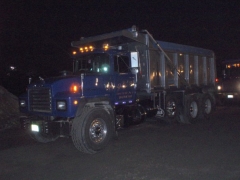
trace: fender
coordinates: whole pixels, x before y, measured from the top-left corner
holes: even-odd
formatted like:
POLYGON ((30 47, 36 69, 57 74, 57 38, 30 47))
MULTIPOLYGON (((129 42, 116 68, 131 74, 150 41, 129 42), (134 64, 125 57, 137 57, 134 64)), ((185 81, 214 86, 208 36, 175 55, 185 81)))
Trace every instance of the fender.
POLYGON ((109 97, 105 97, 107 96, 103 97, 96 97, 90 98, 82 97, 77 110, 75 116, 76 117, 80 116, 83 111, 84 108, 89 108, 100 107, 104 109, 109 113, 112 118, 112 122, 115 123, 115 115, 113 106, 111 105, 109 97))

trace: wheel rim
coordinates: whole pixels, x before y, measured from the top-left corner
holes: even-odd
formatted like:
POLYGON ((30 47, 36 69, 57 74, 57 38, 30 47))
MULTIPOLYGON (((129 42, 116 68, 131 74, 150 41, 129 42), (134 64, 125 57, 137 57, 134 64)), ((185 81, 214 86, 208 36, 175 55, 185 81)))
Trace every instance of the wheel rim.
POLYGON ((175 101, 168 101, 167 104, 167 108, 166 106, 168 116, 170 117, 174 117, 176 114, 176 105, 175 101))
POLYGON ((210 99, 207 99, 205 102, 204 106, 205 106, 204 110, 205 108, 205 113, 208 114, 210 114, 211 110, 211 106, 212 108, 210 99))
POLYGON ((107 134, 107 126, 104 120, 100 119, 95 119, 91 124, 90 126, 89 133, 91 141, 95 143, 101 143, 106 138, 107 134))
POLYGON ((190 108, 190 114, 192 118, 196 118, 198 111, 198 107, 196 102, 194 100, 192 103, 191 101, 190 108))

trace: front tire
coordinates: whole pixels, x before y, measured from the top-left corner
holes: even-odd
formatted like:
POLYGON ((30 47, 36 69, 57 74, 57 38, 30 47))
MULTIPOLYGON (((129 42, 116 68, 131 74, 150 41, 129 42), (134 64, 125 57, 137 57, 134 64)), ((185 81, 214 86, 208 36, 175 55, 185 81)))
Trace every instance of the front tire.
POLYGON ((72 140, 76 148, 81 151, 86 153, 93 154, 103 149, 109 142, 113 136, 113 126, 111 122, 111 117, 105 109, 101 108, 91 108, 89 109, 85 109, 83 113, 78 117, 77 117, 73 120, 72 129, 72 140))

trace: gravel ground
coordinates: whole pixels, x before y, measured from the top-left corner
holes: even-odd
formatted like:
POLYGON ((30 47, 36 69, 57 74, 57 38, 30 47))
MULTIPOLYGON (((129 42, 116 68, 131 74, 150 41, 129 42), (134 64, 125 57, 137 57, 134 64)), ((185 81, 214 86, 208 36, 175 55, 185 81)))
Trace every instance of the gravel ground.
POLYGON ((20 114, 19 110, 18 97, 7 91, 4 87, 0 86, 0 131, 7 129, 15 128, 20 126, 19 121, 18 122, 20 114))
POLYGON ((94 155, 83 154, 74 147, 70 139, 63 138, 51 143, 43 144, 35 142, 19 129, 13 129, 0 132, 0 179, 6 179, 10 180, 33 179, 37 180, 50 179, 90 180, 94 179, 105 180, 143 179, 150 180, 222 180, 240 180, 240 123, 239 119, 240 115, 240 107, 230 106, 232 107, 218 107, 210 120, 205 120, 193 125, 169 124, 153 119, 149 119, 145 123, 119 131, 119 139, 111 142, 107 148, 100 152, 94 155))

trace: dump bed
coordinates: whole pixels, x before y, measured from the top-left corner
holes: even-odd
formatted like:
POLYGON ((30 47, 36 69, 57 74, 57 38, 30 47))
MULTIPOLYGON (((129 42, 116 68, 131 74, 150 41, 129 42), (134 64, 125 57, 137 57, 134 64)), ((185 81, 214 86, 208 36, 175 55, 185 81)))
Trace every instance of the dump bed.
POLYGON ((150 92, 154 89, 158 88, 163 89, 167 89, 173 86, 179 88, 192 85, 201 86, 214 86, 215 82, 216 72, 215 59, 213 51, 201 48, 184 45, 161 41, 156 41, 147 30, 139 31, 133 28, 123 30, 86 38, 83 38, 79 41, 72 42, 72 47, 79 47, 83 45, 88 45, 90 44, 96 47, 102 47, 103 44, 107 44, 110 46, 120 47, 122 50, 139 52, 139 69, 137 85, 138 90, 150 92))

